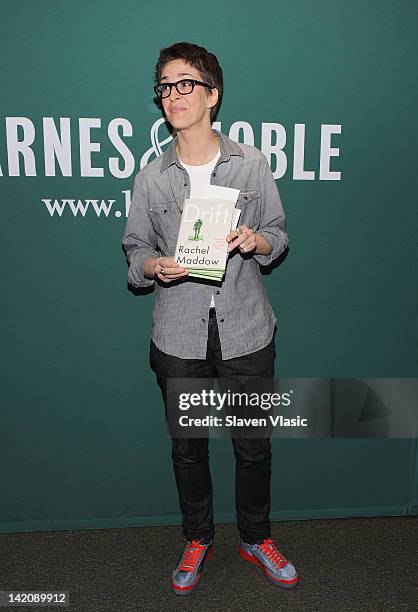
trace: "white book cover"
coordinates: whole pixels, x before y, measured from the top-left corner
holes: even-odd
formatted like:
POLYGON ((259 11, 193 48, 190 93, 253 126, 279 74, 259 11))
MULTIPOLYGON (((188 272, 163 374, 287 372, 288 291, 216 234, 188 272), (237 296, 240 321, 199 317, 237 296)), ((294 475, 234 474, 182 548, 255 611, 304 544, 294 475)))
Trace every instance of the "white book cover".
POLYGON ((238 224, 238 221, 242 210, 234 208, 233 213, 232 221, 231 226, 231 231, 237 228, 238 224))
POLYGON ((240 191, 239 189, 225 187, 212 185, 211 184, 207 186, 207 197, 216 198, 224 200, 231 200, 236 204, 240 191))
POLYGON ((175 254, 175 259, 182 267, 205 270, 206 269, 224 271, 228 254, 226 238, 231 229, 234 211, 234 201, 215 198, 192 198, 185 200, 175 254))
MULTIPOLYGON (((198 270, 193 269, 195 268, 189 268, 190 272, 189 271, 189 276, 196 277, 205 278, 208 280, 221 281, 225 271, 198 270)), ((237 227, 239 218, 241 212, 240 209, 233 208, 233 213, 231 225, 231 231, 237 227)), ((226 254, 229 256, 229 253, 226 254)))

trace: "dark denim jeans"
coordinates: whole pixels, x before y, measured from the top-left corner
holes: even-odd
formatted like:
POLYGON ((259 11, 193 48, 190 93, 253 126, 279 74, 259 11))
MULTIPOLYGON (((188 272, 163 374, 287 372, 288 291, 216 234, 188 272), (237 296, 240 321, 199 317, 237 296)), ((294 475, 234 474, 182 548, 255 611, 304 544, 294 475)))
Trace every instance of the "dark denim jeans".
MULTIPOLYGON (((243 541, 253 544, 271 536, 269 515, 270 509, 271 449, 270 438, 236 438, 232 438, 236 465, 235 488, 236 508, 238 528, 243 541)), ((161 352, 151 340, 150 349, 150 361, 162 391, 167 415, 166 389, 167 378, 206 378, 215 377, 222 378, 239 377, 243 380, 247 377, 274 378, 275 345, 274 336, 269 345, 260 350, 250 354, 226 360, 222 359, 215 309, 210 309, 207 351, 206 359, 182 359, 161 352)), ((212 483, 209 465, 209 438, 172 438, 172 457, 181 510, 183 517, 183 533, 187 540, 214 537, 212 498, 212 483)))

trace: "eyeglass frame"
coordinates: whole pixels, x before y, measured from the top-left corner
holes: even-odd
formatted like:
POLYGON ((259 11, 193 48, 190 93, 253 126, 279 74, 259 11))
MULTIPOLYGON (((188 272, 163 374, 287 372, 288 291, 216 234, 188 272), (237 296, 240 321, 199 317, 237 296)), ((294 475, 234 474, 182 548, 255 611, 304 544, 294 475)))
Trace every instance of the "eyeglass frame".
POLYGON ((210 89, 216 89, 216 88, 208 84, 198 80, 194 79, 181 79, 176 82, 170 83, 168 82, 160 83, 153 88, 156 95, 159 99, 163 99, 167 98, 171 96, 173 85, 176 89, 179 95, 188 95, 193 92, 196 85, 201 85, 210 89), (192 90, 187 93, 180 92, 176 86, 181 82, 188 82, 192 83, 192 90), (166 85, 170 86, 170 93, 166 96, 160 96, 158 92, 158 88, 162 85, 166 86, 166 85))

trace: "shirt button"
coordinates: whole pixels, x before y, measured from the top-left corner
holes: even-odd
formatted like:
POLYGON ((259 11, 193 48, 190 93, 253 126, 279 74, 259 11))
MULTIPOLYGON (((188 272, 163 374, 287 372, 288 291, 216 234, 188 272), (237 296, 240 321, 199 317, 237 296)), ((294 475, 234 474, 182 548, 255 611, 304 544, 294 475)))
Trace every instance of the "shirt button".
POLYGON ((185 182, 184 185, 184 187, 187 187, 187 182, 185 182))
POLYGON ((220 293, 218 289, 216 292, 216 294, 219 294, 220 293))
POLYGON ((216 176, 216 172, 213 172, 212 175, 214 178, 216 176))
POLYGON ((220 320, 221 323, 225 321, 224 320, 222 317, 220 320))
POLYGON ((205 320, 206 319, 202 318, 202 322, 205 322, 205 320))

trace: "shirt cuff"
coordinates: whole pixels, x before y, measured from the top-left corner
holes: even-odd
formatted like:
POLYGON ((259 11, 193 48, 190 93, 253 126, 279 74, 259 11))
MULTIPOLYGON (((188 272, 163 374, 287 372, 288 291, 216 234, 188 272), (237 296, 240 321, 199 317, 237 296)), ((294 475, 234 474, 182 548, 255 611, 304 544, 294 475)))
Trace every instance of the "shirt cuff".
POLYGON ((272 246, 272 250, 270 254, 266 255, 262 254, 253 254, 253 257, 260 265, 265 266, 270 265, 274 259, 276 259, 285 249, 287 245, 287 234, 283 232, 278 228, 272 231, 264 230, 259 230, 254 232, 264 237, 267 242, 272 246))
POLYGON ((160 253, 150 250, 145 252, 142 249, 130 258, 130 263, 128 273, 128 282, 136 288, 153 286, 156 280, 145 277, 144 272, 144 266, 146 259, 152 257, 159 258, 160 253))

